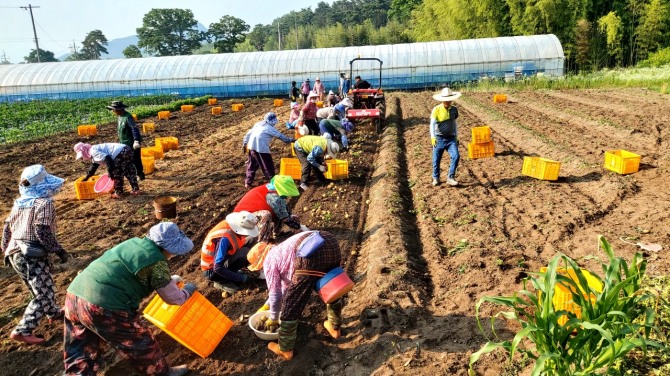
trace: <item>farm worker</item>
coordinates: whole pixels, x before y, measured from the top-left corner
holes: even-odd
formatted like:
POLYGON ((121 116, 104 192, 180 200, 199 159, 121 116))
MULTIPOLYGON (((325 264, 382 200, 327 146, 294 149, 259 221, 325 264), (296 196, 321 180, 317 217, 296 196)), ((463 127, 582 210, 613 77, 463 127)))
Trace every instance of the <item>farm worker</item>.
POLYGON ((347 97, 348 94, 351 88, 351 82, 350 78, 348 74, 345 74, 344 78, 344 82, 342 84, 342 88, 341 97, 343 98, 347 97))
POLYGON ((325 96, 324 94, 325 92, 325 88, 319 77, 316 77, 314 86, 313 90, 315 91, 318 96, 318 101, 323 101, 325 96))
POLYGON ((353 108, 353 103, 352 99, 347 97, 333 107, 334 108, 334 112, 337 119, 342 120, 347 117, 347 110, 353 108))
POLYGON ((286 124, 287 129, 292 129, 296 127, 298 123, 298 119, 300 115, 300 104, 296 102, 292 102, 290 106, 291 106, 291 112, 289 117, 289 121, 286 124))
POLYGON ((330 90, 327 97, 326 98, 326 107, 332 107, 336 105, 340 101, 340 97, 335 94, 332 90, 330 90))
POLYGON ((356 76, 355 78, 354 89, 370 89, 372 86, 368 81, 364 80, 362 80, 360 76, 356 76))
POLYGON ((114 191, 111 198, 118 198, 124 193, 123 177, 126 177, 132 188, 131 194, 136 195, 140 192, 136 174, 136 170, 132 161, 133 151, 128 146, 118 143, 106 143, 94 145, 79 142, 74 146, 74 150, 77 154, 75 158, 93 162, 87 174, 83 180, 86 181, 96 173, 98 167, 102 164, 106 165, 109 176, 114 182, 114 191))
POLYGON ((300 188, 304 190, 308 189, 307 182, 313 169, 318 181, 322 185, 331 181, 325 178, 324 174, 327 170, 327 166, 324 160, 327 154, 330 158, 335 159, 339 151, 339 145, 335 142, 325 137, 317 136, 305 136, 298 139, 294 144, 294 148, 301 165, 301 179, 300 188))
POLYGON ((16 199, 9 215, 5 220, 1 244, 5 265, 11 265, 30 291, 32 298, 25 309, 22 319, 10 334, 11 339, 29 344, 38 344, 44 342, 44 339, 33 334, 41 319, 46 316, 50 322, 62 319, 62 312, 55 300, 55 290, 51 272, 50 254, 57 254, 62 264, 68 260, 68 254, 56 239, 56 216, 53 196, 61 190, 64 179, 48 174, 44 166, 37 164, 25 168, 20 176, 19 189, 20 196, 16 199))
POLYGON ((248 148, 246 167, 245 188, 250 189, 252 186, 255 174, 259 167, 260 167, 268 181, 275 175, 275 168, 270 149, 270 144, 275 137, 286 143, 290 143, 295 141, 294 139, 285 135, 275 128, 278 121, 275 112, 268 112, 262 121, 254 125, 245 135, 243 139, 243 148, 245 152, 248 148))
POLYGON ((353 124, 346 117, 341 121, 333 119, 325 119, 321 120, 319 124, 320 132, 322 136, 329 135, 331 139, 337 142, 340 142, 345 149, 349 148, 348 147, 348 139, 346 135, 353 130, 353 124))
MULTIPOLYGON (((307 129, 311 135, 318 135, 318 124, 316 120, 317 114, 318 109, 316 105, 316 102, 318 95, 313 92, 309 94, 307 103, 305 103, 300 113, 299 121, 298 123, 303 125, 307 127, 307 129)), ((303 134, 307 134, 304 128, 302 128, 303 134)))
POLYGON ((431 143, 433 147, 432 160, 432 185, 436 186, 440 184, 440 164, 443 153, 447 150, 451 159, 447 182, 451 186, 456 186, 459 184, 455 179, 455 175, 460 157, 458 149, 457 128, 458 108, 452 105, 452 101, 460 97, 462 93, 453 91, 449 88, 444 88, 440 93, 433 95, 434 99, 443 103, 434 107, 431 113, 430 120, 430 131, 431 143))
POLYGON ((118 116, 117 125, 117 129, 119 140, 119 142, 133 149, 133 162, 140 180, 144 180, 145 178, 141 157, 141 145, 142 139, 138 127, 131 114, 126 111, 127 106, 121 101, 113 101, 111 105, 105 107, 111 110, 118 116))
POLYGON ((316 118, 317 122, 319 122, 324 119, 336 119, 336 113, 334 107, 324 107, 318 109, 316 114, 316 118))
POLYGON ((249 248, 243 246, 258 235, 257 218, 252 214, 246 211, 230 213, 207 234, 201 249, 201 269, 205 278, 213 282, 213 285, 231 295, 240 290, 238 284, 246 283, 249 277, 238 270, 248 265, 247 256, 249 248))
POLYGON ((104 341, 126 358, 142 373, 148 375, 182 375, 189 371, 186 365, 170 367, 151 331, 142 321, 138 309, 141 302, 155 290, 165 303, 173 305, 182 305, 195 293, 196 285, 187 282, 182 289, 176 285, 182 278, 170 275, 168 260, 175 256, 185 255, 194 248, 192 242, 173 222, 162 222, 150 228, 149 232, 144 238, 131 238, 106 251, 76 276, 68 288, 65 300, 65 318, 64 353, 65 375, 96 375, 100 370, 104 354, 100 341, 104 341))
MULTIPOLYGON (((269 319, 269 325, 279 325, 279 337, 278 342, 270 342, 267 347, 276 354, 287 360, 292 360, 297 334, 298 320, 302 317, 302 313, 309 300, 311 293, 319 277, 313 276, 311 272, 320 272, 325 273, 341 265, 341 256, 339 244, 336 239, 331 233, 324 231, 306 231, 295 235, 270 249, 265 256, 263 263, 263 267, 269 294, 268 304, 269 319)), ((323 324, 332 338, 339 338, 341 334, 340 327, 342 323, 342 300, 338 299, 334 302, 326 305, 327 319, 323 324)))
POLYGON ((345 77, 345 73, 343 72, 341 72, 339 76, 340 76, 338 89, 338 93, 341 98, 345 97, 347 93, 344 89, 345 77))
POLYGON ((270 183, 256 187, 247 192, 235 207, 233 212, 238 212, 247 211, 256 216, 259 230, 258 242, 268 242, 272 238, 276 238, 281 228, 282 222, 292 229, 305 231, 307 228, 303 225, 301 225, 298 217, 291 214, 286 202, 286 197, 295 197, 299 196, 299 192, 292 177, 285 175, 275 175, 272 179, 270 183))
POLYGON ((303 103, 307 103, 308 95, 310 94, 311 90, 310 81, 308 77, 301 85, 301 91, 303 102, 303 103))
POLYGON ((297 102, 300 97, 300 90, 298 89, 296 85, 296 81, 292 81, 291 83, 291 87, 289 91, 289 97, 292 102, 297 102))

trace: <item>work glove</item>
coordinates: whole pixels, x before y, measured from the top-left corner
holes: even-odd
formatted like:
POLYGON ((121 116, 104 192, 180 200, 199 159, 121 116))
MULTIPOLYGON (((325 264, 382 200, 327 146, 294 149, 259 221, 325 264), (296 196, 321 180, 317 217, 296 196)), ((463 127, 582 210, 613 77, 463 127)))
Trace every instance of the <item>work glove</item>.
POLYGON ((325 165, 319 165, 318 169, 323 173, 327 171, 327 166, 325 165))
POLYGON ((304 232, 305 231, 310 231, 310 229, 306 226, 303 224, 301 224, 300 227, 300 231, 304 232))
POLYGON ((64 252, 58 254, 59 259, 61 264, 66 263, 70 257, 69 258, 69 254, 65 251, 62 251, 64 252))
POLYGON ((91 176, 90 175, 86 175, 82 181, 84 181, 84 182, 88 180, 91 176))
POLYGON ((178 275, 173 275, 172 274, 171 279, 177 283, 181 282, 184 280, 178 275))
POLYGON ((348 149, 348 138, 344 135, 342 135, 341 139, 343 147, 346 149, 348 149))
POLYGON ((262 312, 269 311, 270 307, 269 308, 269 304, 265 303, 264 305, 257 310, 257 312, 262 312))
POLYGON ((277 326, 277 328, 280 324, 278 319, 267 318, 269 319, 265 322, 267 328, 268 327, 273 326, 277 326))
POLYGON ((136 140, 135 140, 133 144, 133 149, 140 149, 141 147, 140 142, 136 140))
POLYGON ((437 140, 436 137, 431 137, 431 143, 433 147, 436 147, 437 140))
POLYGON ((188 291, 192 296, 197 289, 197 288, 195 284, 189 282, 184 285, 183 290, 188 291))

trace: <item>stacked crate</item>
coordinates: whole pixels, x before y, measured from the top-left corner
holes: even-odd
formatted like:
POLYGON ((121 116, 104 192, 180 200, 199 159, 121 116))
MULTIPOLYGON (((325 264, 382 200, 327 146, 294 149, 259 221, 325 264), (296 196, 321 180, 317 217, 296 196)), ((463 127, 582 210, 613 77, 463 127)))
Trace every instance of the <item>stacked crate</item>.
POLYGON ((468 154, 470 159, 475 159, 479 158, 492 157, 495 155, 495 149, 493 141, 491 141, 491 132, 489 126, 483 126, 479 127, 472 127, 472 142, 468 144, 468 154))

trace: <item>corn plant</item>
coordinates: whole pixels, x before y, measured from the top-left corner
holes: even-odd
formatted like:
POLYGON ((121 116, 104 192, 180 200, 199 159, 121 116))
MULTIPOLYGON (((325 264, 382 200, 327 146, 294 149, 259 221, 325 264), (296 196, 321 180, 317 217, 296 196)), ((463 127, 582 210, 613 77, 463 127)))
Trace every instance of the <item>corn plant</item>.
POLYGON ((601 264, 604 278, 583 272, 574 260, 560 253, 551 260, 545 272, 534 273, 523 283, 523 289, 509 297, 483 297, 476 303, 476 314, 479 327, 483 332, 479 315, 480 305, 485 302, 506 306, 512 310, 500 312, 491 318, 491 327, 495 336, 494 323, 500 317, 518 322, 522 327, 512 340, 501 340, 496 336, 497 342, 489 342, 470 356, 470 374, 474 376, 473 365, 482 355, 499 348, 507 350, 511 362, 516 352, 523 353, 536 362, 531 374, 535 376, 581 376, 608 373, 616 360, 625 356, 630 351, 639 347, 645 354, 648 348, 661 349, 663 345, 649 339, 650 331, 658 331, 654 325, 654 311, 640 303, 655 297, 641 290, 641 282, 645 274, 646 262, 639 253, 635 254, 630 265, 623 258, 615 257, 610 245, 604 237, 599 236, 599 246, 608 257, 608 262, 604 262, 593 256, 601 264), (555 309, 552 299, 558 283, 568 288, 575 304, 581 306, 581 317, 562 309, 555 309), (588 286, 587 277, 596 279, 602 287, 602 291, 588 286), (576 281, 560 273, 571 268, 576 281), (567 315, 567 320, 562 326, 558 320, 567 315), (527 288, 528 281, 532 286, 532 290, 527 288))

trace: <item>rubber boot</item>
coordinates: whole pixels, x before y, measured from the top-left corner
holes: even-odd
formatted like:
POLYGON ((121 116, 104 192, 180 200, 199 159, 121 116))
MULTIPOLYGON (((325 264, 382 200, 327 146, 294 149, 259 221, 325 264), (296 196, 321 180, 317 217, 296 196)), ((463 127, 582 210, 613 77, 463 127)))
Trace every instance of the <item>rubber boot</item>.
POLYGON ((180 366, 170 367, 168 372, 168 376, 181 376, 186 374, 189 370, 186 365, 178 365, 180 366))
POLYGON ((292 360, 293 356, 293 351, 281 351, 279 344, 275 342, 271 342, 269 343, 268 344, 268 349, 281 357, 285 360, 292 360))
POLYGON ((323 324, 325 329, 326 329, 332 338, 336 339, 340 338, 341 334, 341 332, 340 328, 335 329, 327 319, 323 324))

